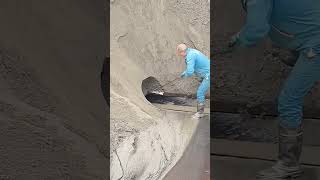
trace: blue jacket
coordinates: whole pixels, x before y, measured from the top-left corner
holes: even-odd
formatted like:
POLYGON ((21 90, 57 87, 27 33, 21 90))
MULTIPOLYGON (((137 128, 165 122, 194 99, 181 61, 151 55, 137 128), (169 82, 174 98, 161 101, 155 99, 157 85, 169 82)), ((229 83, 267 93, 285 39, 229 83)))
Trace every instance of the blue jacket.
POLYGON ((187 48, 186 52, 186 56, 185 61, 187 66, 186 70, 182 73, 185 77, 189 77, 194 73, 198 76, 204 78, 209 77, 210 75, 210 60, 203 54, 199 51, 195 49, 189 48, 187 48))
POLYGON ((251 46, 255 44, 265 36, 268 35, 273 42, 282 47, 298 51, 313 48, 316 52, 320 53, 320 0, 247 0, 247 13, 246 22, 239 34, 238 42, 240 46, 251 46))

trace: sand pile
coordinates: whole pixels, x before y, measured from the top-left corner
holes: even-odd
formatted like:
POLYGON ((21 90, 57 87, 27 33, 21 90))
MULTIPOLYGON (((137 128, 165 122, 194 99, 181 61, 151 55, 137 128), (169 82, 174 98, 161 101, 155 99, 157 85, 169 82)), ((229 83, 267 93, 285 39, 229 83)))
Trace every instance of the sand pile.
POLYGON ((71 0, 67 1, 51 1, 47 0, 19 1, 6 0, 0 2, 0 20, 4 24, 0 30, 0 117, 0 178, 5 179, 14 179, 18 180, 29 179, 81 179, 85 180, 104 179, 108 178, 107 170, 108 158, 107 146, 109 142, 107 136, 106 105, 100 89, 100 74, 105 54, 105 14, 104 1, 71 0))
MULTIPOLYGON (((112 179, 117 179, 121 177, 125 179, 160 179, 180 157, 187 144, 190 134, 183 134, 184 129, 189 128, 191 132, 195 126, 193 122, 183 121, 188 118, 174 114, 170 116, 166 113, 156 108, 145 99, 141 86, 143 80, 149 77, 155 77, 162 85, 176 78, 185 67, 184 62, 175 55, 176 43, 185 42, 209 55, 209 1, 196 1, 152 0, 147 2, 138 0, 116 0, 111 2, 111 145, 112 179)), ((167 92, 183 93, 194 92, 199 83, 195 81, 182 80, 165 88, 167 92)))

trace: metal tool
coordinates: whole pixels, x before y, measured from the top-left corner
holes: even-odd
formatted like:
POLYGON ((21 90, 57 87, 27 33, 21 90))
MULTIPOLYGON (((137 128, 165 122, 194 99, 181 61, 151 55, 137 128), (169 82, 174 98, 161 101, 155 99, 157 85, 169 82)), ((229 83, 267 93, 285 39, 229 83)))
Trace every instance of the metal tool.
POLYGON ((167 83, 155 89, 155 91, 161 89, 166 86, 174 82, 179 79, 181 79, 181 77, 178 77, 174 79, 175 80, 170 81, 167 83))
POLYGON ((158 87, 152 91, 154 93, 163 95, 163 92, 160 93, 156 91, 162 90, 163 88, 164 87, 174 82, 179 79, 181 79, 181 77, 178 77, 174 79, 175 80, 169 81, 169 82, 165 84, 160 86, 161 87, 158 87))
MULTIPOLYGON (((157 91, 161 89, 162 91, 163 87, 164 87, 180 79, 183 79, 180 77, 178 77, 174 79, 175 80, 170 81, 167 83, 157 88, 150 93, 152 93, 161 95, 165 95, 164 94, 163 90, 162 92, 159 92, 157 91)), ((194 96, 191 94, 185 94, 186 95, 180 97, 184 97, 187 98, 191 98, 194 96)), ((172 97, 172 93, 168 93, 171 94, 172 97)), ((176 94, 173 96, 177 96, 176 94)))

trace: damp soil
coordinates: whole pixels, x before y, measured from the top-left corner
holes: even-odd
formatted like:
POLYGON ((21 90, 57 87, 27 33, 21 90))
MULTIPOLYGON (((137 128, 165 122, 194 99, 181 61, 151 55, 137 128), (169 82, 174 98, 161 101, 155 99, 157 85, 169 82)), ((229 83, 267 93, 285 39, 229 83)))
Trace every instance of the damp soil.
POLYGON ((277 143, 277 129, 276 122, 274 117, 264 117, 247 114, 240 114, 224 113, 214 112, 212 115, 211 128, 211 132, 210 134, 211 138, 222 138, 232 140, 246 141, 255 142, 264 142, 277 143))
MULTIPOLYGON (((231 113, 211 112, 210 131, 210 138, 225 139, 235 141, 259 142, 268 143, 278 143, 278 117, 274 116, 253 115, 245 112, 239 113, 231 113)), ((320 129, 320 119, 315 118, 311 119, 306 117, 303 121, 304 141, 304 145, 311 146, 320 146, 320 142, 314 137, 320 136, 319 127, 320 129)))
MULTIPOLYGON (((191 106, 196 107, 197 105, 197 100, 195 96, 193 95, 178 94, 168 93, 165 92, 163 95, 151 93, 145 96, 148 101, 152 103, 161 104, 169 104, 181 106, 191 106)), ((210 100, 208 99, 206 99, 206 103, 205 107, 208 108, 209 108, 210 104, 210 100)))

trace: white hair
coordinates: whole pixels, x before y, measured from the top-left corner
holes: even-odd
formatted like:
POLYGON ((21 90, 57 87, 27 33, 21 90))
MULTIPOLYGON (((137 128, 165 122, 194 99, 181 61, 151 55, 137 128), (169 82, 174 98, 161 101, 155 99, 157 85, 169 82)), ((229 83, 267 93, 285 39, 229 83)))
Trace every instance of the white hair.
POLYGON ((183 43, 179 44, 177 47, 177 51, 181 52, 186 50, 187 49, 187 45, 183 43))

